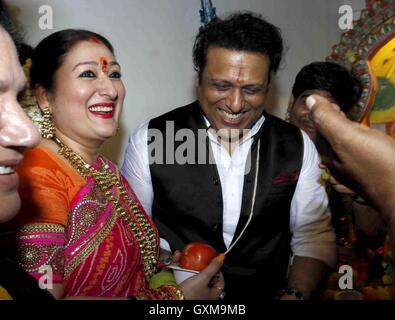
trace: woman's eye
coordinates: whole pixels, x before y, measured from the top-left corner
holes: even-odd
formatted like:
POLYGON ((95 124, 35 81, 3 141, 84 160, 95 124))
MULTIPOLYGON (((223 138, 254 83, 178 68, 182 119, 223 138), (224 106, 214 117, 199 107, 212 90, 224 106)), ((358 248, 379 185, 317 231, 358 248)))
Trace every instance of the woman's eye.
POLYGON ((95 73, 89 70, 87 71, 85 71, 80 74, 79 77, 86 78, 92 78, 96 77, 95 73))
POLYGON ((111 72, 109 76, 110 78, 119 79, 123 76, 122 75, 119 71, 113 71, 115 72, 111 72))

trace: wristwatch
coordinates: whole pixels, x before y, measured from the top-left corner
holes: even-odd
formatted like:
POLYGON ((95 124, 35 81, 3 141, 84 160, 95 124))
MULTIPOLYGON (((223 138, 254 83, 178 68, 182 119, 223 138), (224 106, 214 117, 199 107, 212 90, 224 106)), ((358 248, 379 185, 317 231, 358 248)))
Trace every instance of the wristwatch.
POLYGON ((303 293, 293 288, 284 288, 286 289, 279 290, 276 298, 279 299, 281 299, 285 294, 290 295, 292 295, 296 297, 297 299, 302 300, 303 300, 303 293))

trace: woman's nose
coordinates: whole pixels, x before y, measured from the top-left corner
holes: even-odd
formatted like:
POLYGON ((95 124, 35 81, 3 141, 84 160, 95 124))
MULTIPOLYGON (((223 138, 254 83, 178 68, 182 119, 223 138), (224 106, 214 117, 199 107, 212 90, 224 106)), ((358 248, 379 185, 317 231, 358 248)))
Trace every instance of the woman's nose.
POLYGON ((99 95, 107 96, 109 99, 114 100, 118 97, 118 93, 114 83, 113 82, 106 74, 102 79, 101 81, 101 85, 99 93, 101 94, 99 95))

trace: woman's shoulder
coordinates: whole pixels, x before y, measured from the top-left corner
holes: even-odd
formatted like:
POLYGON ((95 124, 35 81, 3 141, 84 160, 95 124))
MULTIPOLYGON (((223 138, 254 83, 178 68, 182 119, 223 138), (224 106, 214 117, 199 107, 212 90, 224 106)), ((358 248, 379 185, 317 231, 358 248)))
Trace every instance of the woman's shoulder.
POLYGON ((19 168, 38 167, 46 167, 46 168, 63 166, 61 164, 62 160, 55 154, 44 146, 40 145, 32 149, 27 150, 24 154, 24 158, 23 162, 19 166, 19 168))
POLYGON ((84 179, 76 172, 63 160, 53 151, 49 149, 44 145, 40 144, 40 145, 33 149, 26 151, 24 155, 24 159, 20 165, 19 165, 17 170, 21 177, 29 177, 33 175, 34 177, 43 176, 47 177, 51 179, 60 178, 70 180, 75 184, 79 185, 84 184, 84 179))
POLYGON ((59 224, 65 226, 67 223, 67 218, 69 209, 69 205, 72 199, 85 183, 85 180, 75 172, 60 158, 52 151, 41 145, 33 149, 26 151, 24 159, 17 170, 20 178, 19 193, 22 200, 22 205, 18 219, 22 224, 31 223, 48 223, 59 224))

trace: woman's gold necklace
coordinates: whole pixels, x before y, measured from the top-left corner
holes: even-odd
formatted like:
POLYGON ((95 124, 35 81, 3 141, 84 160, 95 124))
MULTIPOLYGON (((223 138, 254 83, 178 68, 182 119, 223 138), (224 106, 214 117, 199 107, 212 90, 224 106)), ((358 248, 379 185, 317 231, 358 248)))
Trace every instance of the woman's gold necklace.
POLYGON ((58 154, 62 155, 85 180, 89 175, 95 180, 106 199, 113 204, 116 214, 122 217, 130 227, 139 245, 142 258, 145 276, 148 282, 152 276, 156 271, 156 264, 158 260, 157 251, 157 239, 156 234, 152 226, 145 216, 140 210, 135 202, 127 193, 122 185, 120 176, 110 170, 109 166, 103 158, 101 158, 102 163, 101 168, 97 170, 87 163, 77 154, 70 148, 64 144, 55 136, 53 139, 59 147, 58 154), (137 223, 133 220, 131 216, 125 209, 120 200, 122 197, 135 216, 137 223), (119 194, 118 200, 113 194, 111 190, 115 185, 119 194))

